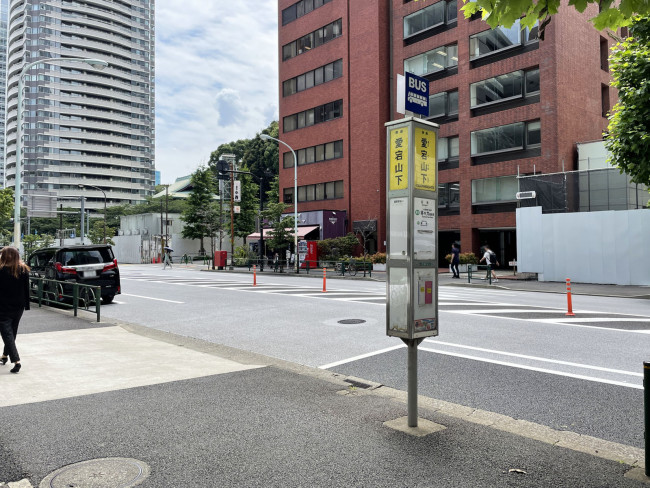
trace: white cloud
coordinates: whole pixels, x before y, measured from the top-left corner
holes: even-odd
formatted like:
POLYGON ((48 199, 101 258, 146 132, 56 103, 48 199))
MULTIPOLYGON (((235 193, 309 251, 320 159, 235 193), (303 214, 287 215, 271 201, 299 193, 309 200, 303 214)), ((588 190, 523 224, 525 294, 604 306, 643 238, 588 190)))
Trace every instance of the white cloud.
POLYGON ((156 22, 156 169, 162 172, 162 183, 172 183, 177 177, 189 174, 208 160, 210 153, 223 143, 253 136, 278 117, 278 89, 277 0, 244 1, 240 0, 164 0, 157 3, 156 22))

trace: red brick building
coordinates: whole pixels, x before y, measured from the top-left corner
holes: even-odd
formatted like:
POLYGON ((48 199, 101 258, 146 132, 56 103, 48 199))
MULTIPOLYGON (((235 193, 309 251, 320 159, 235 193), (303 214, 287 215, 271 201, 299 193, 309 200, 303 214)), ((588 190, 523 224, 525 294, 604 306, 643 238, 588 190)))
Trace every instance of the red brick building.
MULTIPOLYGON (((482 243, 490 243, 502 263, 515 258, 515 211, 518 174, 547 173, 576 169, 576 143, 599 139, 608 122, 605 115, 615 101, 606 60, 611 39, 595 30, 588 20, 598 12, 592 4, 583 15, 565 6, 547 28, 544 42, 537 39, 537 28, 521 30, 520 25, 492 30, 480 19, 465 19, 456 0, 428 1, 382 0, 352 2, 348 0, 279 0, 280 88, 280 139, 290 145, 297 153, 298 208, 300 225, 320 225, 322 239, 378 223, 368 251, 385 250, 385 121, 404 117, 395 111, 396 75, 409 71, 430 79, 430 111, 427 119, 440 124, 438 149, 439 173, 439 249, 442 257, 454 241, 460 241, 462 252, 478 252, 482 243)), ((282 148, 280 165, 280 189, 286 203, 293 203, 294 178, 293 155, 282 148)))

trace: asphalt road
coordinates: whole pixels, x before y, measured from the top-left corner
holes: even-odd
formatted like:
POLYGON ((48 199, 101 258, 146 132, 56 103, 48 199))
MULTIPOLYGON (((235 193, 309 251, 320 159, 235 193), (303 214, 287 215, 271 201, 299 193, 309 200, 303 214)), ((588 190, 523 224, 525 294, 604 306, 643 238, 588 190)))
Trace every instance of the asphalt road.
MULTIPOLYGON (((643 446, 642 363, 650 349, 650 316, 646 300, 582 296, 574 298, 574 318, 565 317, 566 298, 561 295, 478 288, 439 287, 440 336, 420 344, 419 391, 423 395, 520 418, 637 447, 643 446)), ((104 316, 122 320, 367 379, 406 390, 406 352, 400 340, 385 336, 385 283, 328 279, 326 293, 322 292, 322 279, 279 275, 266 272, 258 276, 256 288, 252 286, 252 276, 228 273, 209 273, 177 267, 163 272, 158 266, 121 266, 123 294, 117 297, 115 304, 101 308, 104 316), (353 318, 364 322, 353 324, 339 322, 353 318)))

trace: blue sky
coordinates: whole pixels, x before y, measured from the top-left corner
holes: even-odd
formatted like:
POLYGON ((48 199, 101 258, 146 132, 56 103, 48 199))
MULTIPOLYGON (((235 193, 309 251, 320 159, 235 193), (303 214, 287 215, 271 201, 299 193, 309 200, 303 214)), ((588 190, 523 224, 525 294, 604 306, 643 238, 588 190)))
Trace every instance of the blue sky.
POLYGON ((277 0, 162 0, 156 4, 156 169, 161 171, 161 183, 171 183, 178 177, 192 173, 196 168, 208 161, 210 153, 223 143, 245 138, 252 138, 272 121, 278 119, 278 83, 277 0))

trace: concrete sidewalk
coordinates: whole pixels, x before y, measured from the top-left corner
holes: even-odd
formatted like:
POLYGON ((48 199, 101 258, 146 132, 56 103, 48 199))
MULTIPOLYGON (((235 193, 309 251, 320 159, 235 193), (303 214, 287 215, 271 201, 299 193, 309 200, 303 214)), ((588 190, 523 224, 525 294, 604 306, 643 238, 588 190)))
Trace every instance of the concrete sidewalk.
POLYGON ((64 488, 141 487, 339 486, 398 487, 647 487, 642 450, 423 397, 419 401, 420 428, 404 427, 407 394, 381 385, 140 326, 105 322, 97 325, 93 316, 74 318, 67 312, 35 308, 25 314, 19 330, 18 345, 24 366, 17 376, 0 367, 0 481, 23 484, 12 486, 64 488), (436 432, 425 434, 430 425, 436 432))

